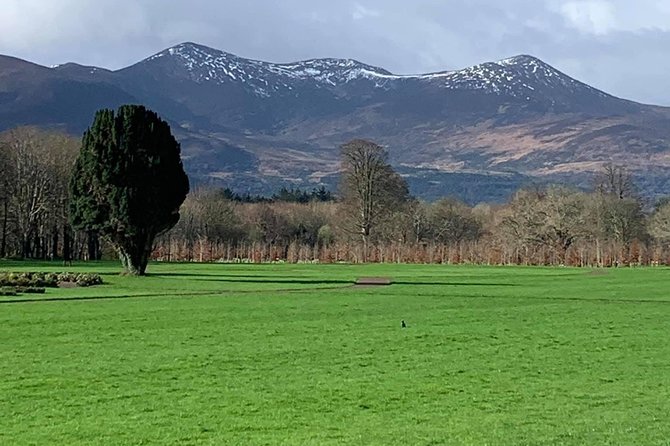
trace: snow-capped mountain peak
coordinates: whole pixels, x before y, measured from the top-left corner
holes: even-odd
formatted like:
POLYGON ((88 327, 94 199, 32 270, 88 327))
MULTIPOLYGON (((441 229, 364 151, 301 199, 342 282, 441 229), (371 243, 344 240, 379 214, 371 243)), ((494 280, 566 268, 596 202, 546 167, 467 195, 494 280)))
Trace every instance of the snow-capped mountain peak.
POLYGON ((328 84, 333 86, 359 79, 372 79, 391 78, 395 77, 389 72, 383 69, 364 64, 352 59, 341 59, 327 58, 325 59, 312 59, 289 64, 272 64, 274 68, 290 76, 294 76, 300 79, 312 79, 322 83, 328 84))
POLYGON ((560 91, 571 94, 587 91, 603 97, 607 95, 570 77, 537 58, 527 55, 519 55, 494 62, 487 62, 459 70, 442 72, 416 76, 416 78, 436 83, 449 90, 476 90, 498 95, 505 95, 525 100, 531 100, 533 96, 541 95, 546 97, 560 91))
POLYGON ((190 79, 197 83, 207 83, 224 84, 232 82, 239 82, 245 84, 261 96, 269 96, 277 92, 291 91, 302 83, 309 82, 318 87, 333 87, 361 79, 374 80, 396 77, 385 70, 367 65, 352 59, 314 59, 291 63, 273 63, 242 58, 238 56, 201 45, 188 42, 171 47, 144 60, 142 64, 150 64, 168 60, 173 64, 177 63, 190 79))
POLYGON ((529 55, 523 54, 518 55, 503 59, 495 63, 502 65, 509 65, 511 66, 527 64, 532 65, 538 64, 538 65, 542 64, 547 65, 539 59, 535 57, 529 55))
POLYGON ((235 55, 194 43, 186 42, 167 49, 147 59, 139 64, 149 65, 166 63, 173 75, 184 77, 199 84, 221 85, 235 83, 261 97, 290 94, 306 86, 319 89, 345 89, 354 82, 375 89, 392 89, 403 83, 427 83, 448 90, 480 91, 488 94, 508 96, 529 102, 534 97, 554 95, 558 90, 571 95, 586 92, 603 96, 607 95, 575 80, 533 56, 519 55, 494 62, 487 62, 460 70, 416 75, 395 75, 386 70, 351 59, 326 58, 305 60, 293 63, 273 63, 243 58, 235 55))

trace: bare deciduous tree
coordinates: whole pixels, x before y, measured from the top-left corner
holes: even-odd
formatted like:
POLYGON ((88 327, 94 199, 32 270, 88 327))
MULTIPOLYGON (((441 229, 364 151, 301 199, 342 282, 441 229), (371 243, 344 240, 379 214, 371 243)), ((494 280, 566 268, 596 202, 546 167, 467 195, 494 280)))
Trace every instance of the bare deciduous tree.
POLYGON ((447 198, 439 201, 433 205, 430 219, 433 232, 433 238, 440 242, 449 244, 458 243, 465 240, 476 240, 481 236, 483 229, 483 225, 473 214, 471 208, 458 200, 447 198))
POLYGON ((562 263, 565 263, 565 258, 568 250, 577 239, 585 235, 584 213, 585 207, 584 194, 562 187, 551 187, 544 191, 519 191, 511 202, 508 213, 503 222, 503 226, 514 240, 521 243, 526 250, 539 246, 545 246, 557 253, 562 263))
POLYGON ((634 181, 632 176, 625 166, 615 165, 609 163, 604 166, 602 171, 596 177, 595 190, 601 194, 614 196, 620 199, 630 198, 635 195, 636 189, 634 181))
POLYGON ((650 219, 649 224, 649 231, 652 236, 659 241, 665 244, 670 243, 670 203, 665 203, 658 207, 650 219))
POLYGON ((388 155, 386 149, 373 142, 359 139, 348 142, 341 147, 342 165, 341 196, 348 229, 361 237, 364 245, 364 259, 367 258, 368 244, 375 229, 383 219, 391 218, 392 212, 408 200, 409 194, 407 185, 403 178, 395 172, 388 162, 388 155))
POLYGON ((56 256, 59 244, 59 235, 67 224, 67 208, 69 175, 79 146, 78 141, 66 135, 28 127, 22 127, 0 134, 0 143, 4 168, 1 191, 3 197, 3 237, 0 249, 6 255, 9 226, 13 225, 17 240, 18 248, 15 253, 25 257, 52 258, 56 256))
POLYGON ((12 159, 10 155, 10 150, 6 141, 0 140, 0 213, 2 211, 0 243, 0 258, 5 258, 7 255, 7 249, 11 235, 10 226, 10 220, 12 217, 10 210, 10 202, 14 193, 14 176, 12 159))

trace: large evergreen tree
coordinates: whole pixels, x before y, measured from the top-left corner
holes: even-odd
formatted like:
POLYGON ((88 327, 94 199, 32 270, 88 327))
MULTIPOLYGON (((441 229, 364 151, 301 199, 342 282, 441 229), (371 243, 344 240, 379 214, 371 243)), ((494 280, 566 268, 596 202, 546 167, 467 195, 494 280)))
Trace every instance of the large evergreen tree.
POLYGON ((96 231, 110 242, 116 250, 127 274, 144 275, 155 237, 173 227, 179 221, 179 208, 189 191, 189 183, 180 158, 180 146, 172 135, 168 124, 159 118, 157 114, 142 106, 124 105, 115 113, 111 110, 101 110, 96 113, 93 124, 84 134, 82 147, 71 180, 71 217, 74 228, 90 231, 96 231))

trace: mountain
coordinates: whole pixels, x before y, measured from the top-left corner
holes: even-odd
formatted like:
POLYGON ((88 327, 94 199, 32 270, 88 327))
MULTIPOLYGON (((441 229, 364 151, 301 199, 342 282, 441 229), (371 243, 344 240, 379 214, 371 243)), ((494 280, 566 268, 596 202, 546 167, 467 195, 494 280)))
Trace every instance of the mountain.
MULTIPOLYGON (((44 67, 7 56, 0 56, 0 129, 5 129, 20 125, 57 125, 78 132, 90 124, 92 117, 91 111, 104 107, 112 107, 120 104, 138 101, 133 95, 113 83, 97 80, 81 72, 84 67, 75 67, 69 63, 67 69, 44 67)), ((92 68, 88 72, 99 70, 92 68)))
POLYGON ((338 146, 352 138, 370 138, 388 147, 393 165, 409 180, 413 192, 428 198, 454 194, 471 202, 504 200, 511 192, 524 183, 561 181, 588 187, 593 174, 609 162, 625 165, 638 175, 645 193, 652 196, 670 193, 670 109, 640 104, 611 96, 574 79, 533 56, 521 55, 460 70, 416 75, 400 75, 350 59, 316 59, 290 63, 274 63, 252 60, 193 43, 184 43, 165 50, 124 69, 113 71, 70 63, 49 68, 0 55, 0 130, 23 124, 63 127, 76 134, 86 129, 96 109, 134 102, 148 105, 169 120, 182 146, 187 170, 195 182, 211 182, 254 193, 266 193, 283 185, 306 187, 336 184, 338 169, 338 146))

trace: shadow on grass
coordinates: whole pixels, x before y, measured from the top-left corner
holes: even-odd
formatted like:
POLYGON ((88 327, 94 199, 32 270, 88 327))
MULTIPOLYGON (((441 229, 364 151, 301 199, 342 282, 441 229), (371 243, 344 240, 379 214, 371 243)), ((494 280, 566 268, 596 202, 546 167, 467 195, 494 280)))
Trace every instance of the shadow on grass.
POLYGON ((284 279, 279 279, 273 276, 272 280, 258 280, 255 278, 234 278, 221 277, 217 278, 203 278, 201 279, 193 278, 189 280, 201 282, 212 282, 235 283, 273 284, 297 284, 316 285, 323 284, 328 285, 333 284, 350 285, 355 282, 352 280, 330 280, 332 279, 324 280, 316 279, 312 280, 308 279, 294 279, 290 278, 284 279))
MULTIPOLYGON (((277 277, 277 275, 255 275, 248 277, 238 275, 183 273, 160 273, 158 274, 148 274, 147 277, 153 277, 158 278, 162 277, 177 278, 181 276, 193 278, 198 281, 234 283, 280 284, 354 284, 355 279, 323 279, 315 278, 311 279, 289 278, 282 279, 277 277)), ((520 285, 513 283, 492 283, 470 282, 436 281, 415 281, 400 280, 393 281, 391 285, 432 286, 475 286, 498 287, 516 287, 520 285)))
POLYGON ((492 283, 470 282, 451 282, 447 281, 443 282, 430 282, 400 281, 393 281, 392 284, 395 285, 427 286, 457 286, 461 287, 468 286, 500 287, 515 287, 519 286, 518 284, 508 283, 492 283))
POLYGON ((209 296, 240 295, 270 293, 290 293, 297 292, 330 291, 346 289, 354 286, 350 281, 341 286, 306 288, 258 289, 248 290, 210 290, 179 292, 170 291, 170 292, 140 294, 120 295, 94 296, 57 297, 45 298, 25 298, 5 300, 0 300, 0 305, 5 304, 37 303, 46 302, 65 302, 88 301, 128 299, 135 299, 165 297, 171 298, 180 297, 200 297, 209 296))
MULTIPOLYGON (((6 300, 0 300, 0 304, 9 304, 47 302, 112 300, 117 299, 149 298, 154 297, 190 297, 224 295, 263 293, 302 292, 336 290, 359 288, 352 280, 314 280, 302 279, 268 280, 257 280, 253 278, 216 278, 203 278, 198 281, 233 283, 250 283, 262 285, 274 284, 279 285, 312 285, 316 287, 304 288, 295 288, 240 290, 210 290, 179 292, 172 291, 168 292, 127 295, 62 297, 42 298, 21 298, 6 300), (320 287, 316 285, 334 285, 320 287)), ((398 281, 390 285, 378 286, 368 286, 364 288, 375 289, 388 289, 392 285, 431 286, 491 286, 495 287, 518 286, 513 284, 470 283, 428 282, 414 282, 398 281)))
MULTIPOLYGON (((217 273, 156 273, 148 272, 145 277, 158 277, 174 279, 182 277, 189 278, 198 278, 202 277, 213 278, 219 278, 222 280, 229 280, 236 279, 253 281, 256 279, 270 279, 281 280, 282 277, 291 278, 284 274, 279 273, 274 275, 270 274, 243 274, 239 273, 235 274, 217 273)), ((317 282, 327 282, 331 279, 319 279, 317 273, 310 279, 299 279, 302 280, 309 280, 317 282)), ((344 279, 332 279, 338 281, 347 281, 344 279)))
POLYGON ((0 300, 0 304, 48 302, 108 300, 159 297, 187 297, 208 296, 232 294, 245 294, 275 292, 303 292, 329 290, 341 290, 350 288, 387 289, 395 285, 424 286, 449 286, 468 287, 473 286, 502 287, 519 286, 514 284, 480 283, 432 282, 412 282, 400 281, 394 282, 390 285, 356 285, 354 281, 348 280, 317 280, 297 279, 275 280, 235 279, 227 278, 209 279, 205 278, 198 281, 233 283, 250 283, 262 285, 274 284, 279 285, 316 285, 309 288, 295 288, 240 290, 210 290, 178 292, 174 291, 168 292, 124 295, 56 297, 46 298, 20 298, 4 300, 0 300), (335 285, 333 286, 316 286, 317 285, 335 285))
MULTIPOLYGON (((303 292, 326 291, 355 290, 360 288, 349 281, 343 286, 312 288, 299 288, 239 290, 221 290, 178 292, 141 294, 133 295, 62 297, 25 299, 0 300, 0 304, 19 304, 53 302, 98 301, 102 300, 135 299, 162 297, 195 297, 254 294, 259 293, 288 293, 303 292)), ((520 300, 562 302, 601 303, 606 304, 670 304, 670 300, 636 299, 581 298, 571 297, 531 297, 501 296, 469 296, 462 299, 520 300)), ((372 289, 376 288, 388 290, 389 286, 373 286, 364 288, 372 289)), ((478 285, 476 284, 455 284, 450 285, 478 285)), ((486 284, 494 287, 495 284, 486 284)))

